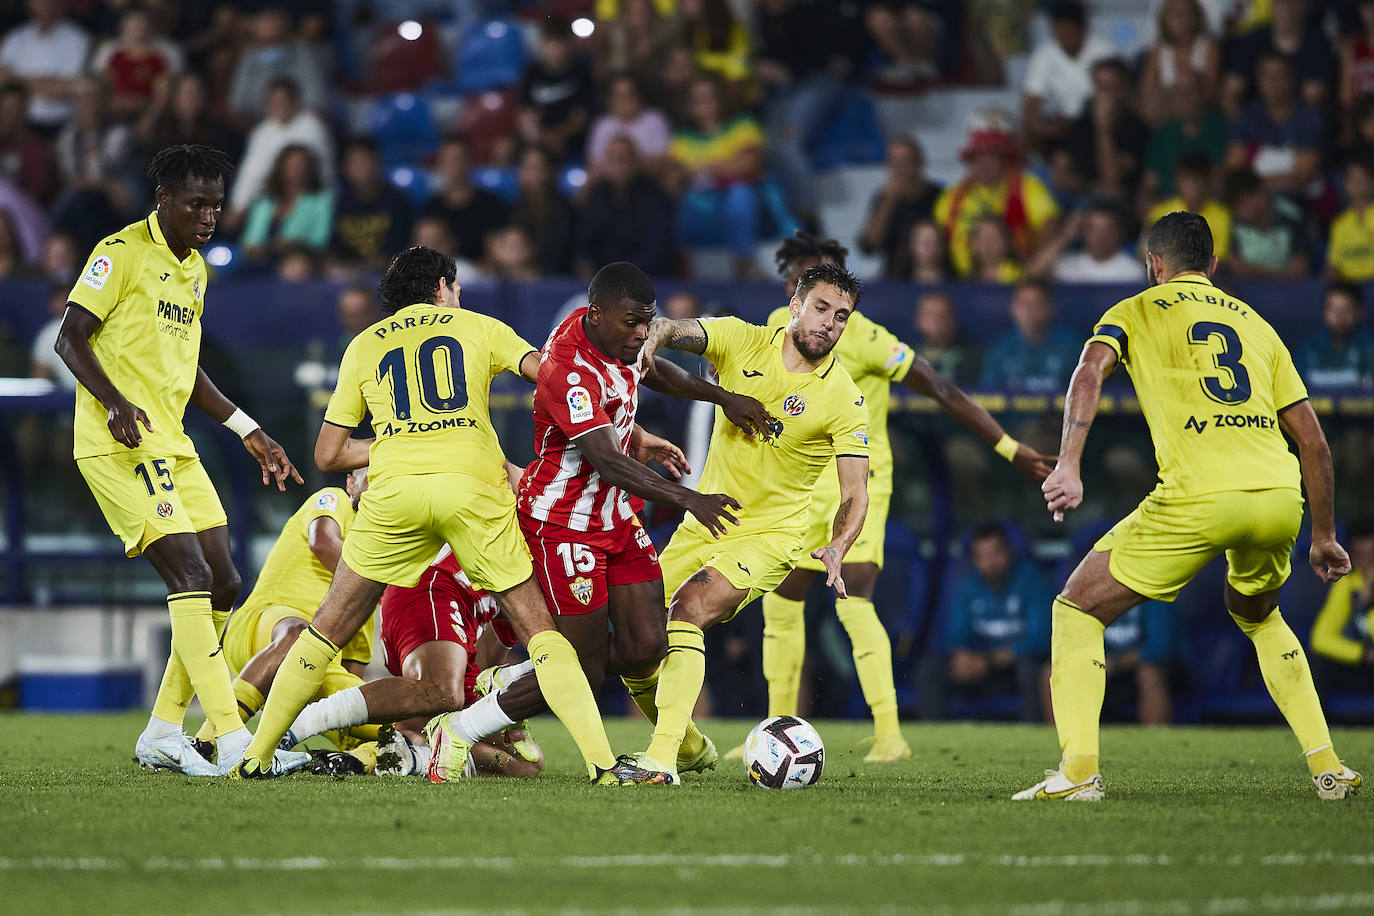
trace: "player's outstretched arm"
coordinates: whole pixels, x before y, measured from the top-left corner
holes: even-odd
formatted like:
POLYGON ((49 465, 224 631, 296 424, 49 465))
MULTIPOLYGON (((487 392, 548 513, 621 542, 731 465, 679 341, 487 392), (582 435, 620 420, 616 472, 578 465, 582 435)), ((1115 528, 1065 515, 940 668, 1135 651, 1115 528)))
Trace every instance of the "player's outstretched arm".
POLYGON ((263 485, 268 485, 274 480, 279 491, 285 492, 285 482, 289 478, 302 485, 303 480, 282 447, 219 391, 202 368, 198 367, 196 379, 189 400, 213 418, 240 436, 245 448, 258 462, 261 468, 263 485))
POLYGON ((942 376, 922 357, 916 356, 911 368, 901 383, 909 389, 935 400, 943 410, 984 441, 1026 475, 1037 481, 1044 480, 1054 468, 1055 457, 1044 455, 1026 445, 1011 438, 994 418, 955 384, 942 376))
POLYGON ((737 525, 738 521, 729 510, 742 508, 733 497, 723 494, 703 494, 665 479, 621 451, 610 428, 602 426, 577 437, 575 443, 600 476, 610 484, 649 501, 681 508, 693 515, 717 538, 727 532, 726 522, 737 525))
POLYGON ((863 528, 869 503, 867 484, 869 472, 869 461, 866 457, 837 456, 837 470, 840 487, 840 504, 833 521, 831 543, 812 552, 812 557, 821 560, 827 572, 826 584, 835 588, 837 595, 842 598, 849 597, 840 571, 844 558, 863 528))
POLYGON ((1312 543, 1309 560, 1316 574, 1326 582, 1335 582, 1351 570, 1351 561, 1346 551, 1336 540, 1334 525, 1334 471, 1329 447, 1317 417, 1309 401, 1303 400, 1282 410, 1278 415, 1281 428, 1298 446, 1302 481, 1306 490, 1312 518, 1312 543))
POLYGON ((633 428, 631 436, 630 455, 641 464, 647 464, 651 461, 656 461, 669 471, 674 480, 679 480, 685 475, 691 473, 691 466, 681 448, 669 441, 645 430, 636 423, 633 428))
POLYGON ((729 420, 750 436, 768 439, 775 421, 761 402, 751 397, 729 391, 659 356, 654 356, 648 363, 643 381, 646 386, 657 392, 681 398, 717 404, 729 420))
POLYGON ((374 439, 355 439, 351 437, 352 430, 332 423, 326 420, 322 424, 313 455, 320 470, 329 473, 352 471, 368 464, 368 452, 374 439))
POLYGON ((1085 347, 1071 379, 1066 399, 1060 451, 1057 464, 1041 486, 1048 508, 1056 522, 1062 522, 1066 511, 1077 508, 1082 503, 1083 489, 1080 473, 1080 463, 1088 432, 1098 410, 1103 380, 1111 373, 1117 362, 1116 352, 1109 345, 1091 340, 1085 347))
POLYGON ((109 379, 90 345, 90 337, 101 327, 101 320, 86 310, 69 302, 66 309, 54 349, 79 382, 108 410, 107 424, 114 439, 129 448, 136 448, 142 441, 141 425, 149 431, 153 431, 150 421, 143 409, 129 402, 109 379))
POLYGON ((646 371, 657 349, 661 347, 684 350, 699 354, 704 353, 707 342, 707 334, 700 320, 695 318, 680 319, 654 318, 649 325, 647 338, 641 350, 640 361, 640 369, 646 371))

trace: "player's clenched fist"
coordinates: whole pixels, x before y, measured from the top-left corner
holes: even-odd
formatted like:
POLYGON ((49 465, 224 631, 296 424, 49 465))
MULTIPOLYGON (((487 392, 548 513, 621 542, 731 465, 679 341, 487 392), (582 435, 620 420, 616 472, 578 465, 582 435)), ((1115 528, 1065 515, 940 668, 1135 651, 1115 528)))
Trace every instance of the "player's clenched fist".
POLYGON ((742 508, 741 504, 732 497, 724 494, 704 494, 698 493, 689 499, 686 506, 687 511, 706 527, 716 539, 728 532, 725 521, 738 526, 738 520, 729 510, 738 510, 742 508))
POLYGON ((1083 485, 1078 473, 1063 466, 1056 466, 1043 483, 1042 490, 1049 510, 1053 515, 1054 521, 1063 522, 1065 511, 1075 509, 1081 504, 1083 496, 1083 485))

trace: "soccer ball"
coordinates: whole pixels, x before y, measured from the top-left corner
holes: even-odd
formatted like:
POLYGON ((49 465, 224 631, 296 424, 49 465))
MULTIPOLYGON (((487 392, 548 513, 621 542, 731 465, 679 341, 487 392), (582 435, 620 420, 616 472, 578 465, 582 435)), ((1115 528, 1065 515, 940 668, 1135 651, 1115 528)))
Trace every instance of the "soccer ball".
POLYGON ((824 762, 824 747, 818 732, 805 720, 792 716, 776 716, 764 720, 754 727, 746 739, 743 757, 749 779, 755 785, 772 789, 791 789, 808 787, 816 783, 822 773, 824 762))

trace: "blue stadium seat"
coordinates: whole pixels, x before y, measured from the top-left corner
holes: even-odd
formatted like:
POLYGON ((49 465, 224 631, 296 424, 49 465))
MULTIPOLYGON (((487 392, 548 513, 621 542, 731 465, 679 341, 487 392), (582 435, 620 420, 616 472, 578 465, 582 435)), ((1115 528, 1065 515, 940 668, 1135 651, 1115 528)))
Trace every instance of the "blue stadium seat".
POLYGON ((513 86, 523 78, 527 62, 527 54, 520 28, 507 20, 494 19, 475 24, 466 31, 460 40, 454 62, 457 90, 463 94, 513 86))
POLYGON ((397 165, 386 172, 389 183, 407 195, 413 206, 420 208, 429 198, 433 190, 433 182, 429 173, 417 165, 397 165))
POLYGON ((839 101, 822 123, 823 127, 812 143, 811 155, 813 166, 819 170, 829 170, 840 166, 879 163, 885 159, 885 136, 875 106, 862 86, 851 85, 845 89, 839 101))
POLYGON ((508 202, 513 202, 518 193, 518 181, 515 169, 490 166, 476 168, 472 172, 472 182, 482 188, 501 197, 508 202))
POLYGON ((431 158, 438 146, 438 137, 429 104, 423 95, 405 92, 378 98, 370 106, 367 119, 368 133, 378 140, 384 162, 388 169, 431 158))
POLYGON ((561 167, 557 176, 557 187, 563 195, 570 198, 577 194, 586 186, 588 179, 587 171, 581 163, 575 163, 561 167))

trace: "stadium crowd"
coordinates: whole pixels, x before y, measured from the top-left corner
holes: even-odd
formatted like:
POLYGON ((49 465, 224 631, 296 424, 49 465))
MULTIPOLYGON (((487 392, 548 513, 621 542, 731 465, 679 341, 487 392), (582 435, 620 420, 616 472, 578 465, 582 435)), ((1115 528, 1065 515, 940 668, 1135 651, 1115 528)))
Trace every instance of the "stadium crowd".
MULTIPOLYGON (((1093 32, 1091 4, 689 0, 369 0, 215 4, 154 0, 30 0, 0 5, 0 280, 39 277, 52 284, 52 321, 0 363, 0 375, 37 375, 75 386, 51 352, 66 294, 92 244, 147 212, 152 186, 142 172, 152 153, 170 143, 210 143, 238 163, 209 263, 227 274, 339 282, 339 325, 345 339, 376 317, 367 286, 400 247, 423 243, 458 258, 460 283, 590 276, 601 264, 626 259, 655 277, 690 277, 689 248, 726 247, 736 279, 759 279, 757 244, 802 230, 834 236, 817 199, 818 146, 848 94, 916 94, 947 86, 999 83, 1014 56, 1028 54, 1019 112, 979 111, 958 154, 965 172, 947 187, 931 179, 919 135, 881 140, 883 180, 855 237, 888 281, 912 283, 916 351, 961 386, 1062 394, 1084 336, 1056 323, 1055 283, 1145 283, 1137 239, 1162 214, 1182 208, 1205 215, 1215 234, 1220 284, 1251 278, 1323 278, 1330 283, 1308 339, 1288 341, 1311 389, 1374 390, 1374 342, 1360 286, 1374 277, 1374 0, 1154 0, 1154 40, 1133 56, 1093 32), (957 301, 943 284, 962 281, 1010 287, 1008 319, 984 350, 964 341, 957 301), (1031 17, 1044 11, 1050 26, 1044 42, 1025 47, 1031 17)), ((1050 590, 1013 535, 995 526, 976 530, 934 663, 920 675, 926 714, 944 716, 949 698, 987 681, 1019 692, 1018 715, 1039 717, 1048 632, 1035 631, 1021 609, 1046 605, 1050 590)), ((1332 660, 1335 682, 1370 667, 1368 569, 1321 618, 1312 649, 1332 660)), ((1169 618, 1144 606, 1137 613, 1135 641, 1112 650, 1137 680, 1142 718, 1168 719, 1169 618)), ((684 318, 705 308, 688 295, 667 309, 684 318)))

